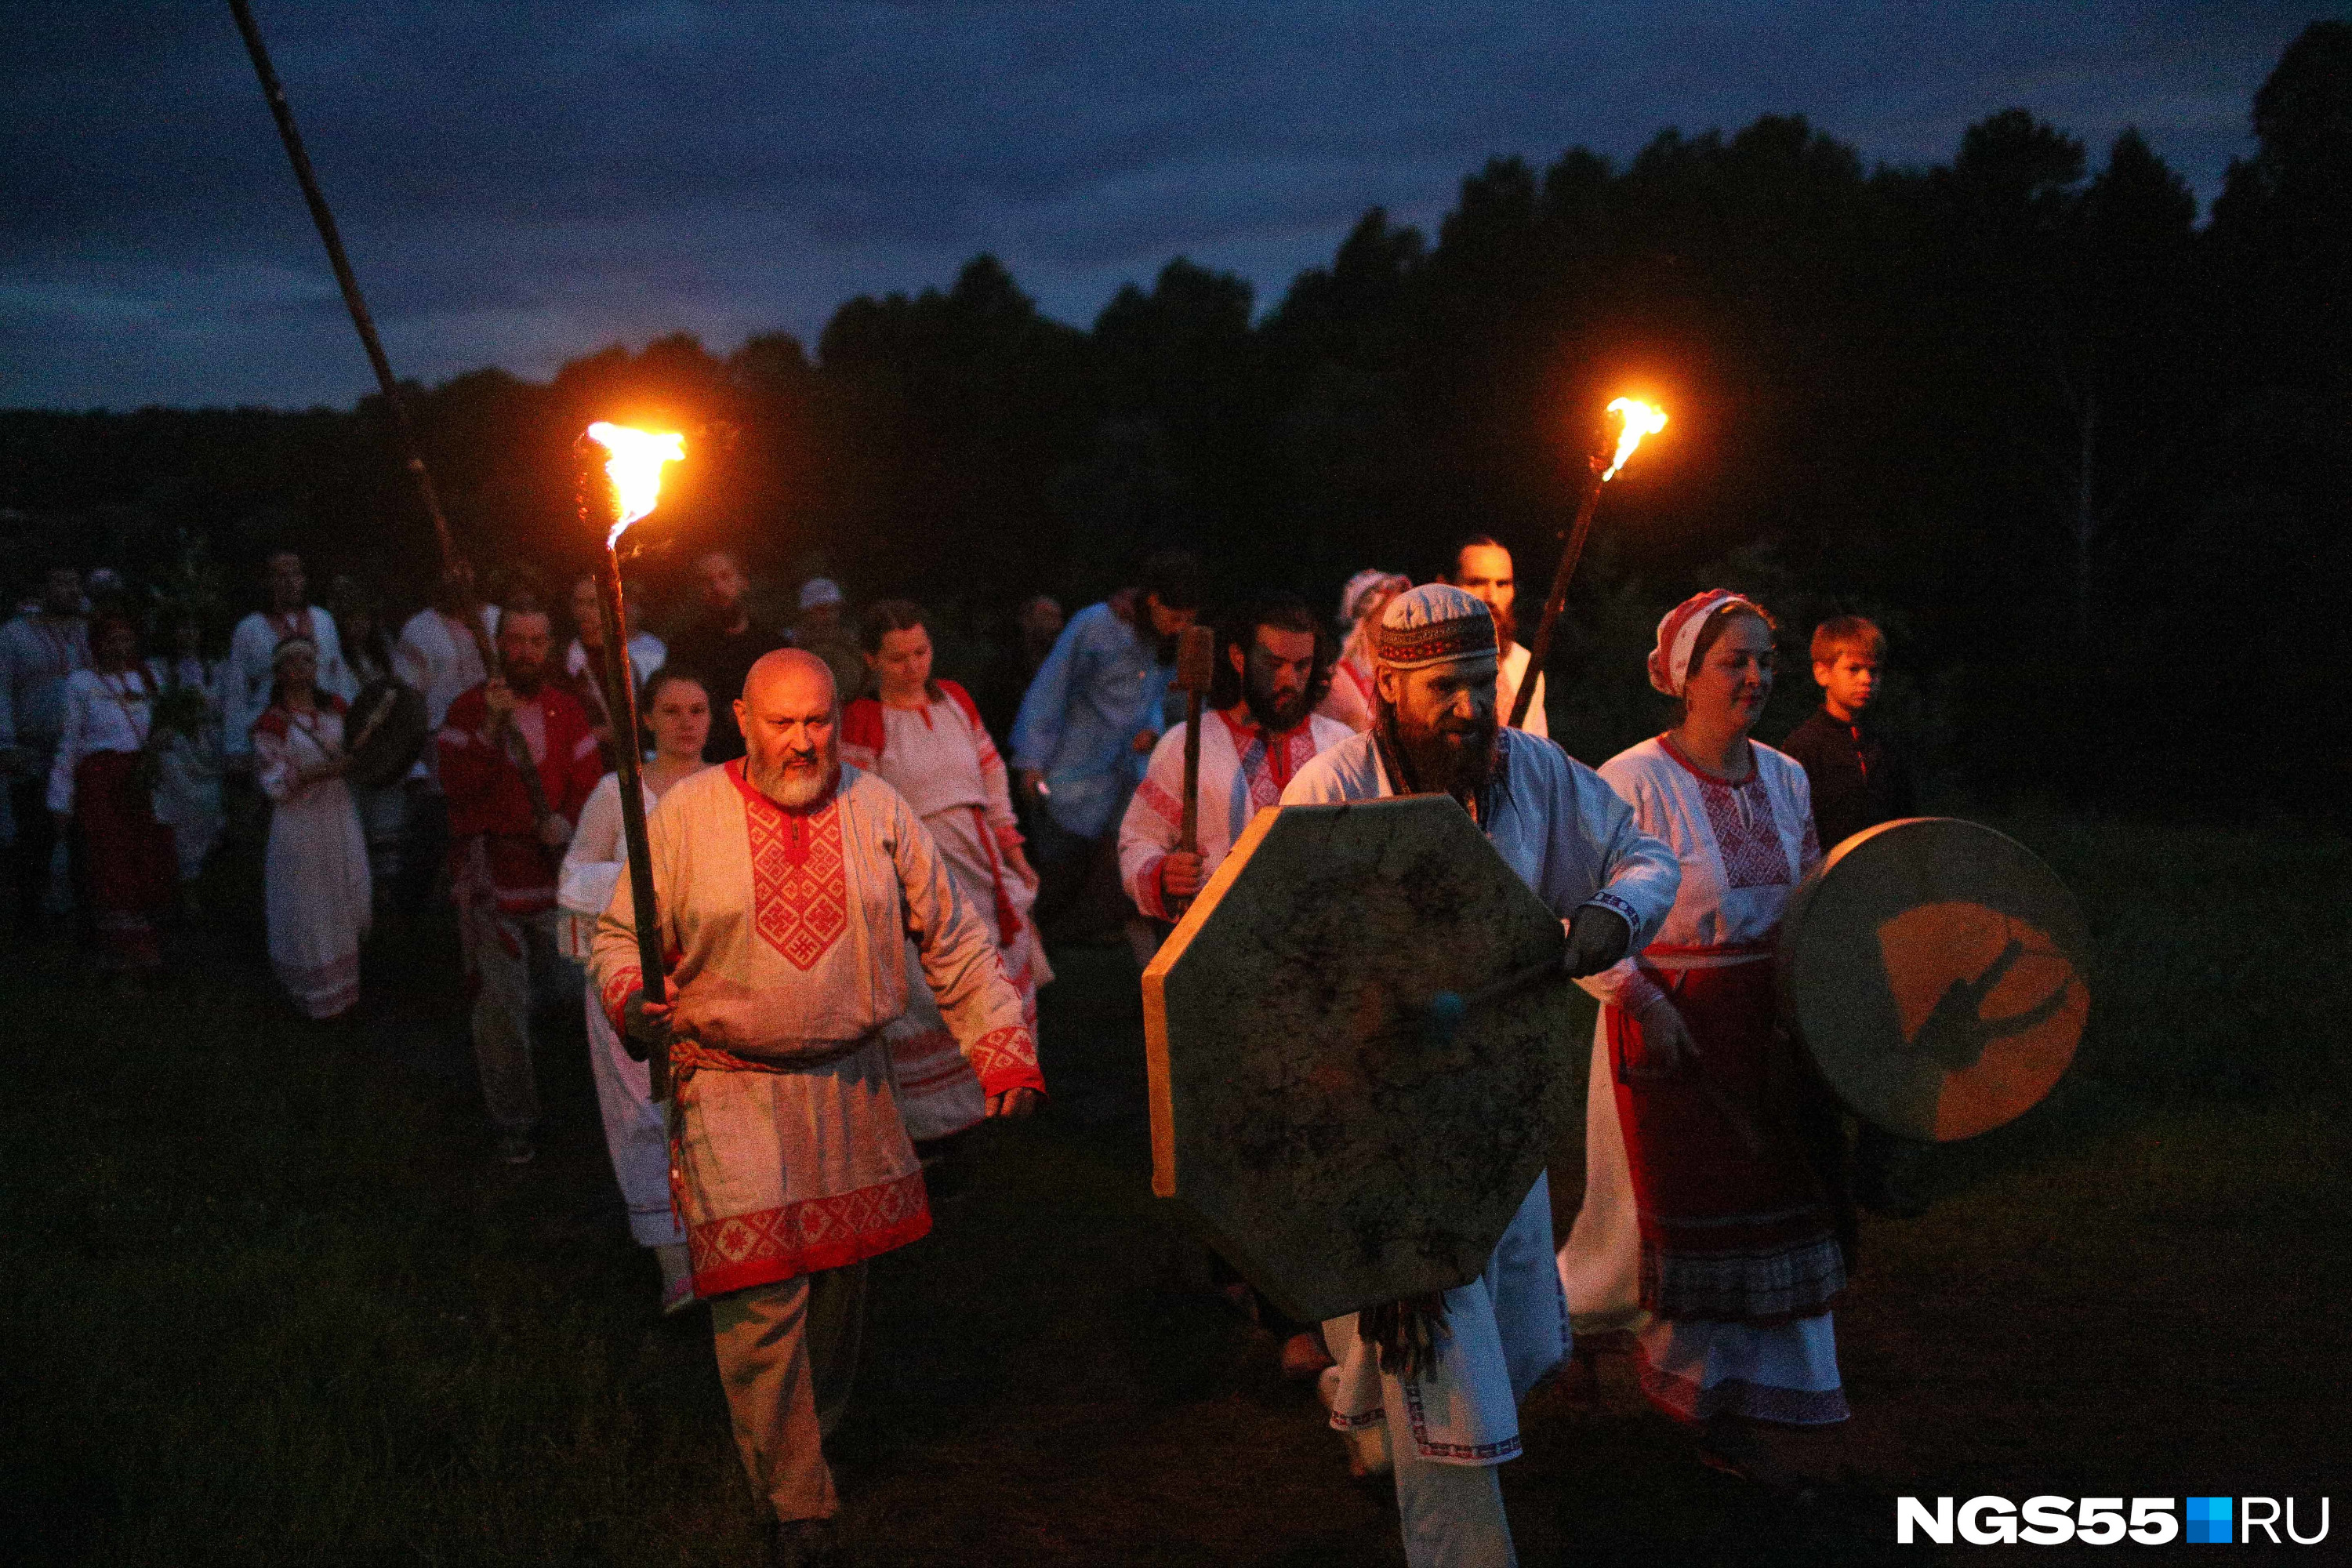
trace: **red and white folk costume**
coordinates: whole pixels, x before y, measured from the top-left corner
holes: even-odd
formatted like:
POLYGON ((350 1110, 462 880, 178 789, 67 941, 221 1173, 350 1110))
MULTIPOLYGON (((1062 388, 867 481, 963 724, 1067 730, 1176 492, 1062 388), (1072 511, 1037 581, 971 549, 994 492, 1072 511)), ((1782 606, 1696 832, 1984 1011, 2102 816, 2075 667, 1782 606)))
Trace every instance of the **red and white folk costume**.
POLYGON ((346 705, 341 698, 320 690, 314 710, 303 714, 274 704, 254 723, 250 738, 259 785, 273 804, 266 855, 265 889, 268 948, 273 968, 299 1007, 313 1020, 336 1017, 358 1003, 360 988, 360 947, 373 920, 372 879, 363 832, 350 791, 341 776, 301 777, 305 770, 319 770, 344 755, 346 705))
MULTIPOLYGON (((1196 831, 1204 876, 1214 872, 1230 852, 1232 845, 1259 811, 1279 805, 1292 778, 1313 758, 1341 744, 1354 734, 1345 724, 1315 713, 1279 735, 1250 721, 1245 705, 1204 714, 1199 756, 1199 803, 1196 831)), ((1162 890, 1160 872, 1181 836, 1186 723, 1169 729, 1155 746, 1147 771, 1122 819, 1118 844, 1122 884, 1140 911, 1152 920, 1172 922, 1179 917, 1162 890)))
POLYGON ((556 962, 556 900, 562 851, 542 842, 534 817, 534 805, 517 760, 517 736, 537 773, 549 811, 575 826, 601 773, 601 753, 583 711, 569 694, 544 681, 531 697, 517 700, 510 731, 502 739, 488 730, 486 687, 478 685, 452 700, 436 736, 437 775, 448 800, 453 899, 457 908, 477 1060, 490 1121, 510 1139, 525 1136, 540 1119, 530 1030, 533 967, 556 962))
MULTIPOLYGON (((859 1261, 920 1237, 930 1226, 918 1162, 897 1108, 882 1031, 909 1003, 903 942, 915 939, 925 979, 984 1094, 1043 1086, 1033 1037, 982 912, 961 895, 932 837, 896 790, 852 765, 814 808, 794 811, 777 806, 748 784, 740 759, 676 784, 648 821, 653 879, 676 996, 702 1003, 714 1017, 701 1039, 672 1046, 684 1129, 673 1157, 672 1187, 689 1236, 698 1294, 713 1295, 859 1261)), ((632 906, 622 881, 598 925, 592 963, 598 993, 615 1025, 628 994, 642 988, 632 906)))
MULTIPOLYGON (((1823 1090, 1788 1042, 1775 1039, 1772 943, 1790 894, 1821 859, 1805 773, 1792 758, 1752 742, 1750 773, 1736 784, 1703 772, 1662 735, 1604 763, 1599 773, 1630 804, 1640 827, 1671 846, 1681 867, 1681 891, 1664 926, 1640 956, 1622 963, 1591 986, 1608 1001, 1598 1026, 1587 1139, 1587 1201, 1559 1257, 1563 1280, 1580 1321, 1636 1321, 1645 1394, 1670 1415, 1698 1421, 1723 1412, 1785 1424, 1822 1425, 1846 1417, 1830 1306, 1845 1281, 1831 1211, 1790 1127, 1802 1123, 1823 1090), (1760 1152, 1744 1143, 1687 1065, 1662 1082, 1629 1079, 1624 1065, 1641 1050, 1640 1006, 1664 990, 1683 1016, 1715 1088, 1746 1111, 1763 1140, 1760 1152)), ((1667 618, 1652 668, 1654 683, 1674 695, 1683 689, 1696 625, 1733 598, 1696 599, 1667 618)))
MULTIPOLYGON (((931 1225, 920 1168, 896 1102, 885 1029, 909 1004, 904 945, 911 935, 940 1011, 986 1094, 1044 1087, 1033 1037, 982 913, 961 893, 929 832, 894 788, 853 765, 810 807, 787 811, 756 791, 739 759, 674 784, 648 822, 650 861, 673 996, 705 1020, 671 1047, 677 1134, 672 1149, 671 1188, 688 1237, 696 1292, 713 1300, 714 1346, 746 1469, 781 1520, 830 1517, 838 1504, 820 1438, 844 1399, 862 1304, 865 1260, 921 1237, 931 1225)), ((643 988, 632 903, 625 878, 597 925, 591 977, 617 1030, 627 997, 643 988)))
MULTIPOLYGON (((921 710, 888 707, 874 697, 857 699, 844 709, 841 729, 843 760, 892 784, 928 829, 966 905, 985 923, 1021 1004, 1024 1022, 1034 1036, 1038 991, 1054 974, 1030 916, 1036 889, 1014 870, 1010 855, 1024 841, 1012 805, 1005 766, 968 693, 957 683, 943 679, 934 682, 937 693, 921 710)), ((974 1125, 985 1112, 982 1088, 961 1051, 921 972, 919 952, 908 944, 908 1006, 906 1016, 886 1026, 898 1104, 910 1137, 927 1142, 974 1125)))
POLYGON ((138 970, 160 967, 162 955, 155 918, 169 908, 176 889, 176 856, 170 830, 153 813, 152 791, 140 766, 152 727, 154 686, 143 667, 113 673, 77 668, 65 678, 62 725, 48 777, 46 803, 50 813, 69 814, 82 834, 84 889, 99 937, 100 963, 110 969, 138 970))

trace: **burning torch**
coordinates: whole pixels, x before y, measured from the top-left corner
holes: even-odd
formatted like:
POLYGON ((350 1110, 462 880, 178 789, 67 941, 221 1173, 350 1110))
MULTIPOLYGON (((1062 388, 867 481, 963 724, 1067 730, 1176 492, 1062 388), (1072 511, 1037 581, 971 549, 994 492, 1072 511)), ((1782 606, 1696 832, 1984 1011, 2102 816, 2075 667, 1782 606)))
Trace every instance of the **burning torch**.
POLYGON ((1562 612, 1567 590, 1589 534, 1602 487, 1617 476, 1645 437, 1661 432, 1668 421, 1665 414, 1652 405, 1622 396, 1609 403, 1606 412, 1619 416, 1622 426, 1614 452, 1605 464, 1598 453, 1587 457, 1587 479, 1529 650, 1527 676, 1521 680, 1507 723, 1512 727, 1521 727, 1549 653, 1549 646, 1557 619, 1562 612))
MULTIPOLYGON (((653 434, 599 421, 590 426, 574 448, 580 459, 580 510, 583 523, 605 529, 597 574, 600 620, 603 627, 602 670, 607 710, 614 721, 614 753, 625 853, 645 1000, 657 1005, 667 1000, 664 952, 651 869, 641 777, 641 744, 635 684, 629 659, 618 546, 626 530, 656 510, 663 465, 685 457, 681 434, 653 434)), ((670 1095, 667 1050, 659 1047, 648 1056, 650 1099, 661 1102, 670 1095)))

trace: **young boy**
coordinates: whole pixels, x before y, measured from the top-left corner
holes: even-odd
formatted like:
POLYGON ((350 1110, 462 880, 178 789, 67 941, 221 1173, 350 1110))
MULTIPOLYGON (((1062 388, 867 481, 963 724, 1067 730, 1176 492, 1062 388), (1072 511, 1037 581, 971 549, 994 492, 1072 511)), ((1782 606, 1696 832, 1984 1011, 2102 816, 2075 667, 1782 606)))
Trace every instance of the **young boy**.
POLYGON ((1815 631, 1811 647, 1813 678, 1823 692, 1823 707, 1784 739, 1780 749, 1799 761, 1808 774, 1820 843, 1825 853, 1859 830, 1915 812, 1915 800, 1909 770, 1865 717, 1880 688, 1886 640, 1877 625, 1856 615, 1824 621, 1815 631))
MULTIPOLYGON (((1879 626, 1861 616, 1845 615, 1824 622, 1814 632, 1811 648, 1813 678, 1823 692, 1823 707, 1783 740, 1780 749, 1799 761, 1808 774, 1819 840, 1825 854, 1851 836, 1876 824, 1914 814, 1915 799, 1909 771, 1865 717, 1880 688, 1886 642, 1879 626)), ((1927 1210, 1919 1193, 1919 1169, 1927 1145, 1897 1136, 1865 1121, 1861 1124, 1853 1158, 1854 1199, 1879 1215, 1912 1218, 1927 1210)))

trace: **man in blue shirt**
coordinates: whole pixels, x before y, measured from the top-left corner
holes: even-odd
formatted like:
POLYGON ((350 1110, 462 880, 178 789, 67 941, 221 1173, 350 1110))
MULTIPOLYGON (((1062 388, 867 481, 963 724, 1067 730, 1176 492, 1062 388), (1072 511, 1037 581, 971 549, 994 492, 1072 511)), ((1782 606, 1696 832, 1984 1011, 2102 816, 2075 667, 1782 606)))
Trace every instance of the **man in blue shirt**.
POLYGON ((1038 829, 1034 858, 1044 881, 1035 914, 1042 929, 1069 916, 1065 940, 1118 942, 1122 907, 1117 868, 1115 831, 1164 723, 1163 700, 1173 672, 1175 640, 1198 616, 1202 571, 1190 553, 1166 550, 1146 560, 1136 584, 1072 616, 1028 688, 1012 731, 1012 767, 1038 829))

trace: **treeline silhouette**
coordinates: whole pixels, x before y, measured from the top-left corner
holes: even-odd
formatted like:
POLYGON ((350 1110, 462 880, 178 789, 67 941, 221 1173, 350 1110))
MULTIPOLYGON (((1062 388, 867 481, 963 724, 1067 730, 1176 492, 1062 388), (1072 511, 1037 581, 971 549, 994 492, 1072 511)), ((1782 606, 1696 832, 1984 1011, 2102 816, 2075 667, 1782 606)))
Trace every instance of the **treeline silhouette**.
MULTIPOLYGON (((2316 22, 2289 47, 2252 105, 2256 153, 2232 165, 2210 216, 2137 132, 2101 152, 2017 109, 1970 126, 1948 164, 1878 170, 1801 118, 1768 117, 1733 134, 1663 132, 1625 164, 1575 148, 1544 169, 1506 157, 1468 176, 1433 239, 1376 210, 1260 317, 1247 282, 1180 259, 1117 295, 1086 331, 1044 317, 994 258, 976 257, 946 289, 848 300, 814 345, 765 333, 722 356, 685 334, 575 359, 543 386, 486 369, 415 393, 415 415, 457 528, 485 563, 569 570, 592 543, 572 511, 571 441, 591 417, 653 418, 704 433, 650 533, 676 563, 701 542, 736 542, 776 581, 824 568, 858 596, 910 592, 982 632, 1033 590, 1083 603, 1153 544, 1192 544, 1226 593, 1286 585, 1326 600, 1360 565, 1432 573, 1449 539, 1490 531, 1516 548, 1530 619, 1606 400, 1629 390, 1661 401, 1674 422, 1609 491, 1552 664, 1569 746, 1590 760, 1652 723, 1636 662, 1656 614, 1705 579, 1753 587, 1785 613, 1795 646, 1818 615, 1859 608, 1896 632, 1905 717, 1932 754, 1977 786, 2119 797, 2220 786, 2331 794, 2352 778, 2329 646, 2352 563, 2346 525, 2352 466, 2352 25, 2316 22)), ((0 496, 16 529, 159 570, 200 540, 233 568, 284 541, 331 571, 421 598, 435 557, 373 399, 352 410, 0 414, 0 496)), ((1807 693, 1799 653, 1780 707, 1793 721, 1807 693)))

